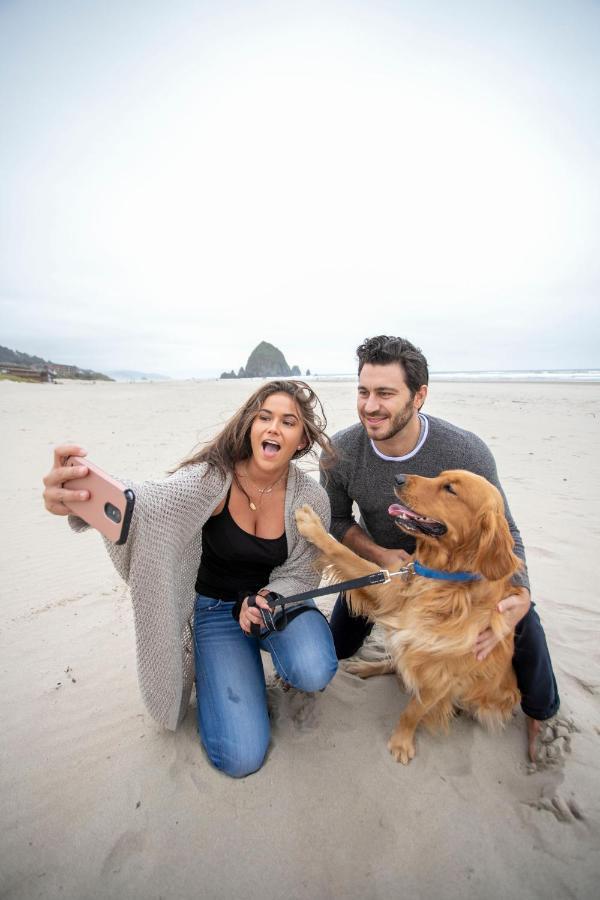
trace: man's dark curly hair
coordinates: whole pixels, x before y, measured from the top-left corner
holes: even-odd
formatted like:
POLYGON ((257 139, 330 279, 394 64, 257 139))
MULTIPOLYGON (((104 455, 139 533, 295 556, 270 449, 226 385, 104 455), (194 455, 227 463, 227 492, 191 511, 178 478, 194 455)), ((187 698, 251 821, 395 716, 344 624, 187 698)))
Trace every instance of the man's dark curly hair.
POLYGON ((365 340, 357 349, 359 375, 365 363, 377 365, 387 365, 393 363, 398 363, 404 371, 406 385, 413 397, 421 385, 428 385, 429 375, 427 361, 421 350, 405 339, 395 336, 379 335, 365 340))

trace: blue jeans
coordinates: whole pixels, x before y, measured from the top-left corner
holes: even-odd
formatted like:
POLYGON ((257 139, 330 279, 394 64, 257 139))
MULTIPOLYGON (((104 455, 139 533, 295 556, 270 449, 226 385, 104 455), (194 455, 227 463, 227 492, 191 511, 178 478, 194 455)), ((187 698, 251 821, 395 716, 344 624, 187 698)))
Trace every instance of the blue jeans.
POLYGON ((283 680, 300 690, 310 692, 323 690, 337 671, 337 659, 328 623, 310 600, 305 606, 310 607, 291 621, 285 630, 260 639, 245 634, 230 613, 235 601, 216 600, 197 594, 194 615, 194 640, 199 734, 210 760, 219 769, 232 777, 242 777, 259 769, 264 761, 270 740, 270 730, 265 679, 260 649, 270 652, 276 670, 283 680))

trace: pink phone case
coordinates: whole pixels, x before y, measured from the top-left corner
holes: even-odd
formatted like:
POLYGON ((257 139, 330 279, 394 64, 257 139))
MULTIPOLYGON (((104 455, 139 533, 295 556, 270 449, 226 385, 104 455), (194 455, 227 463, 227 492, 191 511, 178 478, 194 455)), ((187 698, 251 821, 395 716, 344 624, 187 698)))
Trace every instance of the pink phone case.
POLYGON ((90 496, 88 500, 65 503, 71 512, 102 533, 107 539, 116 544, 124 544, 127 538, 135 499, 133 492, 85 458, 70 457, 65 464, 69 466, 84 466, 88 468, 88 474, 81 478, 70 480, 64 483, 64 487, 71 490, 87 490, 90 496))

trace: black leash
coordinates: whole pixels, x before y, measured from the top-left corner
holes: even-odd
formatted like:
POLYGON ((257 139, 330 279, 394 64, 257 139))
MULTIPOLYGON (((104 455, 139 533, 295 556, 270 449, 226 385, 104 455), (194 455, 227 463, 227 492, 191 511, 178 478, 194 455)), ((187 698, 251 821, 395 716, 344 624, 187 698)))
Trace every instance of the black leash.
POLYGON ((363 577, 334 584, 285 597, 274 592, 270 592, 265 596, 254 593, 241 597, 232 608, 232 616, 238 621, 244 599, 247 599, 247 607, 256 607, 260 610, 266 632, 259 625, 251 624, 251 634, 263 638, 274 631, 282 631, 295 615, 299 614, 300 609, 294 609, 289 617, 286 607, 291 606, 297 607, 307 600, 326 595, 374 585, 389 583, 392 576, 401 575, 406 576, 413 570, 407 566, 391 574, 388 570, 381 570, 363 577), (258 596, 269 603, 269 609, 258 607, 256 601, 258 596), (276 621, 272 612, 281 606, 281 615, 276 621))
POLYGON ((238 622, 243 601, 247 598, 248 607, 255 607, 259 608, 264 624, 265 632, 259 625, 251 624, 251 634, 262 638, 275 631, 282 631, 293 617, 304 610, 295 608, 288 618, 286 606, 298 607, 307 600, 329 594, 348 591, 358 588, 389 583, 393 577, 400 577, 404 580, 408 580, 414 575, 435 579, 458 582, 469 582, 481 580, 480 573, 471 572, 438 570, 421 565, 417 560, 413 560, 393 573, 383 569, 360 578, 337 583, 313 590, 307 591, 288 597, 284 597, 274 592, 270 592, 265 596, 252 593, 248 595, 242 594, 232 610, 233 617, 238 622), (269 603, 269 610, 257 606, 256 599, 259 595, 269 603), (281 606, 281 615, 276 621, 272 612, 281 606))

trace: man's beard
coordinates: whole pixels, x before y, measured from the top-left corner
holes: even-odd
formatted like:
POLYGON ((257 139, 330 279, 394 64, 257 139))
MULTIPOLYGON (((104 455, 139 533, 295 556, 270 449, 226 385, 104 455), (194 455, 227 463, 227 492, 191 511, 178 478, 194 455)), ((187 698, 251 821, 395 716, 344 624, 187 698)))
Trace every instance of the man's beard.
MULTIPOLYGON (((414 408, 413 401, 411 398, 407 403, 394 417, 389 420, 388 430, 383 434, 377 434, 377 438, 372 438, 378 442, 389 440, 394 437, 404 429, 414 416, 414 408)), ((363 425, 369 430, 363 421, 363 425)))

